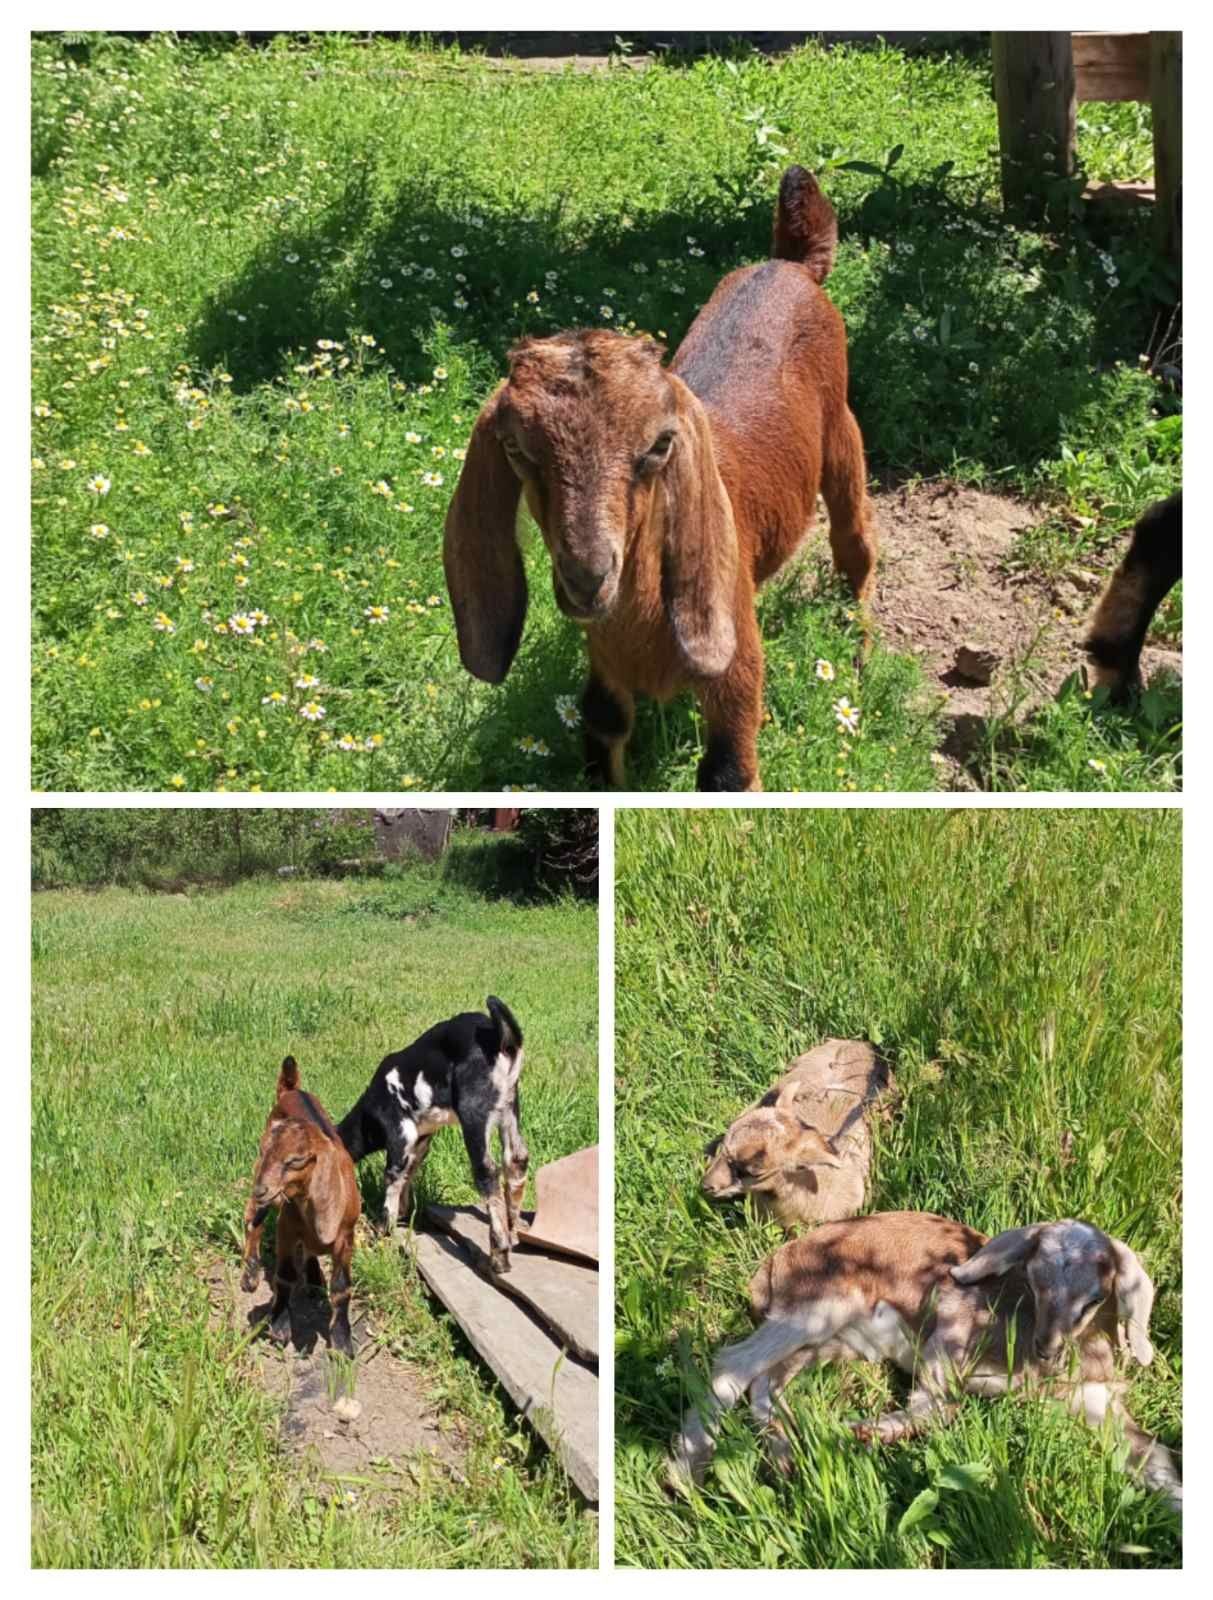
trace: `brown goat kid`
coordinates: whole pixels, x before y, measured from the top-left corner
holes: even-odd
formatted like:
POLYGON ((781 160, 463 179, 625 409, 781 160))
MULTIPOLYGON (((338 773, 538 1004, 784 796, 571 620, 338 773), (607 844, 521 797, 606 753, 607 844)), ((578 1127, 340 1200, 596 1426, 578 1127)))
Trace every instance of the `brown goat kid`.
POLYGON ((702 1181, 703 1192, 715 1200, 750 1194, 759 1216, 771 1217, 787 1231, 854 1216, 865 1204, 872 1148, 867 1109, 890 1088, 891 1074, 866 1042, 831 1039, 800 1057, 759 1103, 742 1113, 705 1152, 711 1159, 702 1181))
POLYGON ((960 1223, 929 1213, 892 1212, 830 1224, 784 1246, 765 1261, 750 1283, 751 1310, 759 1329, 748 1338, 717 1353, 709 1398, 687 1412, 667 1468, 667 1481, 675 1490, 702 1479, 713 1453, 720 1415, 747 1393, 777 1470, 791 1472, 795 1460, 776 1409, 782 1390, 803 1368, 838 1360, 890 1360, 913 1377, 906 1408, 850 1427, 866 1443, 892 1443, 954 1418, 962 1394, 993 1397, 1021 1388, 1068 1407, 1096 1429, 1111 1421, 1125 1437, 1132 1470, 1179 1511, 1183 1489, 1170 1450, 1139 1428, 1122 1404, 1126 1382, 1115 1375, 1118 1348, 1145 1365, 1154 1359, 1148 1329, 1154 1294, 1152 1283, 1132 1249, 1088 1223, 1071 1219, 1010 1229, 991 1240, 960 1223))
POLYGON ((510 352, 510 374, 480 413, 446 522, 444 559, 463 665, 490 684, 504 680, 520 643, 527 602, 526 578, 515 532, 520 492, 551 554, 556 605, 586 630, 591 676, 582 702, 590 776, 620 786, 638 693, 665 701, 689 685, 698 697, 709 735, 697 782, 705 790, 759 789, 757 735, 762 715, 763 653, 754 607, 755 589, 787 563, 815 521, 818 492, 827 501, 833 559, 861 601, 870 589, 876 556, 861 432, 848 406, 846 338, 842 319, 821 288, 834 260, 836 215, 811 173, 794 166, 783 177, 775 218, 772 259, 728 274, 693 324, 667 370, 656 342, 597 328, 523 340, 510 352))
POLYGON ((332 1347, 348 1357, 353 1355, 349 1308, 354 1231, 362 1207, 354 1165, 325 1111, 313 1096, 299 1088, 299 1068, 289 1055, 283 1062, 277 1085, 277 1097, 264 1130, 245 1218, 243 1289, 253 1292, 261 1276, 260 1244, 263 1225, 270 1209, 277 1206, 275 1296, 269 1311, 269 1337, 277 1344, 286 1344, 290 1336, 289 1301, 299 1277, 299 1256, 303 1261, 308 1284, 324 1289, 324 1277, 317 1258, 324 1254, 333 1258, 329 1289, 332 1311, 330 1338, 332 1347))

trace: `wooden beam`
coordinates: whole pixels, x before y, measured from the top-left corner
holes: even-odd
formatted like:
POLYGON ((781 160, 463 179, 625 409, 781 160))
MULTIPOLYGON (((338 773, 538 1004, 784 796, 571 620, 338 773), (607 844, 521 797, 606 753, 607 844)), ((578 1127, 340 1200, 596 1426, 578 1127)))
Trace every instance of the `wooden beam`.
POLYGON ((994 85, 997 104, 1004 204, 1009 212, 1038 217, 1045 212, 1048 181, 1073 175, 1076 132, 1076 103, 1072 37, 1069 32, 994 32, 992 38, 994 85))
POLYGON ((1150 99, 1150 34, 1125 32, 1079 32, 1073 34, 1073 55, 1077 100, 1121 101, 1128 100, 1146 101, 1150 99))
POLYGON ((1150 69, 1154 151, 1154 179, 1156 194, 1155 235, 1158 248, 1179 273, 1181 264, 1182 120, 1182 34, 1178 32, 1157 32, 1150 35, 1150 69))

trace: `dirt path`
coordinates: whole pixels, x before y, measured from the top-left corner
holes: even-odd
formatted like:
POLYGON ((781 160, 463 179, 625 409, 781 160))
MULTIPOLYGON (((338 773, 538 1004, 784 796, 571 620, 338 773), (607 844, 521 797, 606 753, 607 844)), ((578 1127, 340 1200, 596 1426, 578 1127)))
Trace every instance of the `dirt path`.
MULTIPOLYGON (((358 1351, 352 1395, 342 1384, 337 1364, 330 1365, 327 1341, 328 1301, 299 1289, 292 1300, 292 1342, 281 1352, 260 1336, 250 1344, 247 1356, 254 1381, 283 1402, 280 1442, 329 1479, 358 1479, 347 1492, 356 1497, 370 1493, 416 1490, 428 1474, 439 1473, 459 1481, 466 1448, 457 1430, 434 1410, 422 1374, 372 1343, 364 1312, 353 1318, 354 1342, 358 1351)), ((252 1295, 241 1290, 236 1265, 216 1260, 205 1273, 214 1322, 244 1333, 272 1296, 264 1281, 252 1295)))
MULTIPOLYGON (((929 684, 945 702, 941 753, 951 762, 950 780, 958 787, 973 787, 963 770, 964 758, 983 722, 1011 711, 1023 717, 1056 693, 1062 681, 1084 661, 1081 644, 1089 615, 1120 551, 1115 548, 1102 563, 1088 558, 1054 581, 1008 569, 1007 560, 1018 533, 1043 519, 1044 512, 1029 503, 944 481, 884 490, 873 496, 882 543, 874 614, 889 649, 919 656, 929 684)), ((1146 680, 1161 666, 1182 673, 1182 655, 1148 646, 1141 659, 1146 680)))

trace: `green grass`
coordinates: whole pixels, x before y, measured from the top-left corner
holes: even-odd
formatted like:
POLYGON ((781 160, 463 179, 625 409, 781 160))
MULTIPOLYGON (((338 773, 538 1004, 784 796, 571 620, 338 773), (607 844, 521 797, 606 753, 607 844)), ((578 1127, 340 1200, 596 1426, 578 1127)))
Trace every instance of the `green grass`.
MULTIPOLYGON (((34 786, 51 790, 581 787, 580 734, 562 707, 584 678, 581 638, 556 612, 540 541, 528 541, 532 607, 520 657, 504 687, 477 685, 459 666, 441 568, 441 525, 472 422, 519 335, 585 323, 656 332, 673 348, 723 272, 766 254, 777 175, 793 159, 819 170, 839 211, 843 238, 829 290, 847 321, 854 403, 874 470, 900 477, 946 474, 1045 496, 1058 537, 1024 543, 1025 561, 1080 563, 1117 540, 1144 503, 1178 483, 1182 440, 1176 398, 1140 364, 1166 284, 1141 216, 1076 221, 1068 236, 1048 236, 1004 225, 997 197, 994 111, 985 59, 811 46, 772 63, 743 55, 596 74, 536 74, 402 42, 323 35, 255 50, 199 40, 41 37, 33 41, 34 786)), ((759 746, 768 788, 933 788, 934 717, 922 711, 918 663, 879 647, 862 678, 853 672, 854 624, 836 589, 813 584, 815 553, 762 601, 770 717, 759 746), (832 700, 841 692, 862 709, 861 734, 841 763, 832 700), (818 658, 839 671, 832 695, 811 674, 818 658)), ((642 788, 691 788, 703 734, 687 696, 668 708, 642 707, 631 777, 642 788)), ((1137 106, 1085 106, 1079 152, 1097 177, 1149 162, 1149 119, 1137 106)), ((1072 742, 1103 760, 1103 712, 1087 709, 1072 742)), ((1039 750, 1021 759, 1030 787, 1058 787, 1058 766, 1039 750)), ((1151 783, 1177 782, 1177 736, 1151 783)))
MULTIPOLYGON (((534 1166, 596 1140, 596 909, 563 902, 525 908, 482 898, 424 872, 378 881, 255 883, 181 899, 116 889, 50 892, 34 896, 32 1148, 33 1564, 60 1567, 582 1567, 596 1563, 596 1523, 554 1459, 540 1446, 394 1244, 379 1242, 354 1252, 354 1301, 373 1312, 374 1340, 417 1367, 441 1414, 467 1435, 466 1484, 424 1474, 416 1493, 361 1494, 358 1503, 277 1448, 278 1406, 257 1387, 236 1334, 210 1326, 202 1269, 219 1257, 238 1260, 243 1205, 280 1060, 290 1050, 331 1115, 343 1116, 386 1051, 403 1046, 431 1023, 499 992, 516 1010, 528 1038, 522 1113, 534 1166)), ((475 1201, 458 1130, 437 1137, 419 1184, 420 1200, 475 1201)), ((382 1202, 382 1157, 360 1167, 365 1213, 374 1216, 382 1202)))
POLYGON ((665 1497, 659 1472, 666 1447, 717 1346, 748 1331, 746 1282, 781 1233, 701 1196, 702 1146, 774 1080, 789 1059, 828 1035, 871 1038, 889 1054, 900 1093, 894 1116, 877 1124, 870 1209, 932 1209, 986 1230, 1070 1215, 1089 1218, 1139 1251, 1156 1285, 1154 1364, 1132 1369, 1127 1404, 1144 1426, 1181 1445, 1180 1033, 1180 816, 1173 811, 621 812, 617 829, 616 1017, 617 1559, 632 1566, 1172 1567, 1180 1560, 1175 1520, 1119 1473, 1111 1444, 1037 1402, 965 1400, 955 1427, 868 1454, 846 1434, 841 1418, 876 1414, 905 1388, 889 1370, 852 1364, 803 1377, 789 1389, 799 1469, 789 1483, 770 1481, 744 1408, 729 1418, 703 1492, 684 1504, 665 1497), (939 1500, 923 1522, 905 1515, 927 1489, 939 1500))

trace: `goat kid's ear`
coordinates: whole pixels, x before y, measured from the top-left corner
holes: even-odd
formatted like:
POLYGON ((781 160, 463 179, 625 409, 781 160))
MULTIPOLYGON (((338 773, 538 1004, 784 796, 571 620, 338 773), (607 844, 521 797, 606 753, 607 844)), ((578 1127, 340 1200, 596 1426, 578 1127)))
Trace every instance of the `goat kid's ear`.
POLYGON ((487 682, 500 683, 509 671, 520 641, 527 605, 526 577, 515 531, 521 486, 496 435, 496 421, 504 383, 481 411, 472 433, 459 481, 446 516, 443 557, 462 663, 469 672, 487 682))
POLYGON ((714 1158, 717 1154, 723 1142, 723 1136, 717 1136, 705 1145, 703 1151, 704 1156, 708 1158, 714 1158))
POLYGON ((1005 1231, 991 1240, 967 1261, 950 1269, 952 1278, 959 1284, 970 1284, 989 1276, 1000 1276, 1026 1259, 1035 1247, 1043 1224, 1037 1224, 1005 1231))
POLYGON ((680 427, 673 454, 659 482, 665 498, 662 563, 663 599, 681 650, 693 673, 708 677, 719 676, 729 665, 737 648, 734 618, 738 565, 738 542, 731 506, 716 463, 707 417, 698 399, 676 376, 669 374, 680 413, 680 427))
POLYGON ((841 1168, 844 1164, 832 1140, 809 1125, 802 1122, 803 1136, 799 1143, 796 1151, 795 1166, 799 1169, 807 1169, 813 1167, 824 1167, 841 1168))
POLYGON ((1147 1332, 1154 1298, 1154 1286, 1134 1252, 1120 1240, 1111 1240, 1116 1260, 1117 1278, 1116 1290, 1118 1315, 1121 1325, 1119 1332, 1121 1347, 1127 1345, 1135 1359, 1142 1365, 1151 1364, 1154 1352, 1147 1332))

